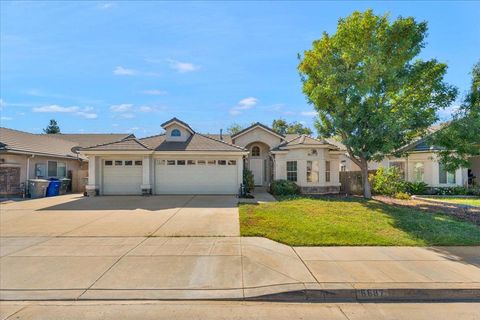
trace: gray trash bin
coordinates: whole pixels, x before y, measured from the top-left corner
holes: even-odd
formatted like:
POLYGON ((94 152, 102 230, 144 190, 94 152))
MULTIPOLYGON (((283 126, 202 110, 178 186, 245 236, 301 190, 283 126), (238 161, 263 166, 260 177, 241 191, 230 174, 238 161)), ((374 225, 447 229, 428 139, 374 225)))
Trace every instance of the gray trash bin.
POLYGON ((71 179, 66 178, 62 178, 61 180, 60 178, 61 184, 59 192, 60 195, 63 195, 67 193, 68 187, 70 185, 71 179))
POLYGON ((38 198, 45 197, 46 193, 46 190, 49 184, 49 181, 44 179, 32 179, 28 180, 28 191, 30 195, 31 198, 38 198))

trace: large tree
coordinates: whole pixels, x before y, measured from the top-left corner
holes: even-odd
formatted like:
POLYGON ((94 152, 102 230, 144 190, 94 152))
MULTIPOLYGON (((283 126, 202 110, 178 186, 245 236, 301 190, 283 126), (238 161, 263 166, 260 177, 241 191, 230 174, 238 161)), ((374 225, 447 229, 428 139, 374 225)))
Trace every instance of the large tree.
POLYGON ((371 190, 368 178, 368 162, 381 159, 425 132, 427 128, 437 120, 437 111, 450 105, 457 95, 456 89, 442 81, 448 66, 433 59, 426 61, 415 59, 425 45, 427 22, 418 22, 412 17, 400 17, 391 23, 388 15, 375 15, 371 9, 364 12, 355 12, 346 18, 339 19, 336 33, 332 35, 324 32, 321 39, 314 41, 312 49, 305 51, 298 68, 303 82, 303 91, 318 113, 316 125, 320 135, 327 136, 338 135, 345 146, 350 157, 361 169, 365 198, 371 198, 371 190))
POLYGON ((49 124, 44 130, 43 128, 44 133, 49 134, 53 134, 60 133, 60 129, 56 120, 52 119, 53 120, 50 120, 49 124))
POLYGON ((471 86, 458 110, 454 114, 451 122, 442 129, 435 133, 430 141, 431 144, 443 147, 444 150, 439 152, 441 161, 445 166, 448 171, 454 171, 460 167, 468 167, 469 163, 468 158, 474 156, 480 156, 480 60, 473 68, 471 86))
POLYGON ((305 134, 310 135, 312 134, 312 130, 301 123, 297 122, 287 123, 285 120, 281 119, 277 119, 272 121, 272 129, 277 132, 283 135, 288 134, 305 134))
POLYGON ((227 133, 231 135, 233 135, 241 131, 243 128, 240 124, 234 123, 232 123, 227 129, 227 133))

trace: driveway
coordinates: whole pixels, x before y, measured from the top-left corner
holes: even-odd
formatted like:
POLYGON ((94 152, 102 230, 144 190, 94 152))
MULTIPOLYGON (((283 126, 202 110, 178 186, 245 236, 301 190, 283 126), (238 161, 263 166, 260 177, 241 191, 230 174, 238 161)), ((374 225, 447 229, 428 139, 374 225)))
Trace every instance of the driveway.
POLYGON ((156 196, 145 197, 139 196, 109 196, 86 198, 80 195, 66 195, 57 197, 31 200, 1 205, 0 222, 0 235, 4 237, 25 236, 30 237, 63 236, 71 237, 80 236, 127 236, 131 237, 158 236, 239 236, 239 222, 237 200, 234 196, 202 196, 198 195, 156 196))

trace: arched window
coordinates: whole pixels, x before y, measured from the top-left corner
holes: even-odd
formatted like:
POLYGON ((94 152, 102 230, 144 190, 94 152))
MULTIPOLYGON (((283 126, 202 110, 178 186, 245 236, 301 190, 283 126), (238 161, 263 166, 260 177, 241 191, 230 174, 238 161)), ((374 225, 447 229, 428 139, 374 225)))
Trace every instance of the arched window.
POLYGON ((181 134, 180 130, 176 129, 174 129, 173 131, 172 129, 171 136, 173 137, 177 137, 181 136, 181 134))
POLYGON ((260 148, 258 146, 254 146, 253 148, 252 146, 251 155, 255 157, 259 157, 260 155, 260 148))

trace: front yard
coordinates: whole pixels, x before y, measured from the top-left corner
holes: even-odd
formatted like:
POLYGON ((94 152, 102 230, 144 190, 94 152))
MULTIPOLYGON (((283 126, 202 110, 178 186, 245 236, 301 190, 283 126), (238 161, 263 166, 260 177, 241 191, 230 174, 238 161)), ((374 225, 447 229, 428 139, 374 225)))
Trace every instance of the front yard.
POLYGON ((379 245, 390 246, 471 245, 480 245, 480 227, 468 222, 458 220, 450 216, 419 211, 411 208, 403 208, 390 205, 374 200, 369 201, 359 198, 325 198, 319 199, 303 198, 287 199, 274 203, 265 203, 257 205, 247 204, 240 205, 241 236, 261 236, 290 245, 331 246, 379 245))
POLYGON ((462 197, 442 196, 435 196, 433 197, 428 197, 426 198, 431 198, 433 200, 437 200, 450 203, 456 204, 460 204, 480 207, 480 197, 462 197))

